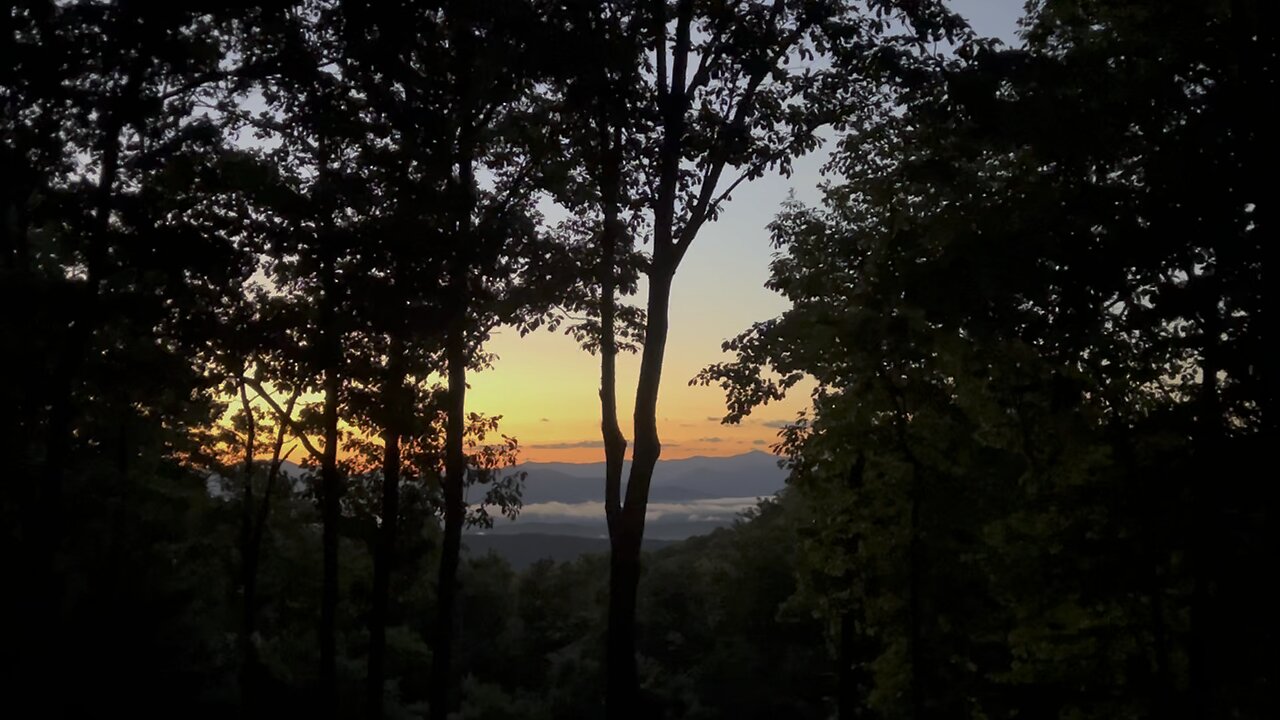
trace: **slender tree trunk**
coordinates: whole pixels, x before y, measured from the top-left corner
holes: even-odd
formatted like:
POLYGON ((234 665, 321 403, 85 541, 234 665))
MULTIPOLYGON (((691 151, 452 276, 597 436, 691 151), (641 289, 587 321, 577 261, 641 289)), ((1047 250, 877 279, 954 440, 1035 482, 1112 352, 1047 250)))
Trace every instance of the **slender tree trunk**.
POLYGON ((600 120, 602 141, 605 145, 601 171, 601 189, 604 212, 604 220, 601 236, 601 256, 598 272, 601 289, 601 385, 600 389, 601 409, 601 428, 606 460, 605 495, 606 518, 611 539, 616 534, 621 515, 621 480, 627 443, 619 424, 616 391, 616 357, 618 352, 616 338, 616 260, 619 242, 623 235, 624 227, 619 216, 619 181, 621 157, 618 148, 620 140, 616 132, 611 134, 602 116, 600 120))
POLYGON ((673 269, 655 257, 654 268, 650 273, 646 333, 634 410, 635 441, 632 466, 626 489, 626 500, 615 532, 611 539, 610 593, 607 650, 607 712, 610 718, 634 718, 641 714, 638 680, 636 670, 636 597, 640 572, 640 560, 649 492, 653 474, 661 449, 657 426, 657 403, 668 328, 668 311, 673 269))
MULTIPOLYGON (((859 640, 857 629, 858 613, 852 608, 848 608, 841 614, 837 652, 836 688, 837 720, 851 720, 868 714, 863 694, 866 684, 865 670, 856 667, 868 657, 859 640)), ((864 485, 866 458, 860 453, 850 467, 847 477, 847 488, 851 491, 859 491, 864 485)), ((855 557, 862 551, 862 537, 854 538, 847 551, 855 557)))
POLYGON ((367 682, 367 716, 375 720, 384 716, 385 663, 391 568, 395 553, 400 497, 401 443, 401 419, 404 396, 403 377, 399 360, 398 342, 392 350, 386 407, 388 418, 384 432, 384 444, 381 516, 374 556, 374 571, 370 620, 370 639, 367 682))
POLYGON ((1153 569, 1151 576, 1151 586, 1149 591, 1150 617, 1155 666, 1154 671, 1154 685, 1151 703, 1152 717, 1171 717, 1173 713, 1174 685, 1170 664, 1169 645, 1164 603, 1164 583, 1157 569, 1153 569))
POLYGON ((649 271, 646 328, 634 409, 634 441, 633 458, 620 517, 611 536, 610 594, 606 656, 606 713, 614 720, 638 717, 642 714, 636 664, 636 600, 646 511, 653 471, 662 451, 657 426, 657 404, 668 329, 671 283, 685 246, 674 234, 684 131, 684 115, 689 100, 684 96, 687 64, 689 58, 693 4, 683 0, 677 6, 677 26, 669 86, 666 60, 667 28, 664 5, 655 2, 653 18, 658 104, 662 127, 657 190, 652 207, 654 214, 653 253, 649 271))
MULTIPOLYGON (((56 566, 57 555, 63 539, 62 506, 67 465, 72 452, 72 437, 75 414, 75 396, 85 357, 99 323, 99 287, 105 271, 104 262, 120 156, 120 137, 124 125, 119 113, 106 108, 101 142, 99 175, 94 192, 93 220, 87 235, 85 294, 73 303, 67 318, 67 326, 49 381, 48 412, 44 435, 44 450, 35 507, 29 514, 28 537, 33 546, 29 552, 33 590, 27 598, 34 607, 29 611, 31 636, 21 639, 35 657, 35 686, 45 694, 52 693, 62 646, 59 612, 63 594, 56 566)), ((138 80, 135 72, 126 84, 125 97, 136 91, 138 80)))
POLYGON ((646 330, 634 409, 634 450, 623 506, 611 540, 610 594, 606 656, 606 713, 613 720, 635 718, 641 715, 636 659, 636 603, 645 518, 652 475, 661 450, 657 426, 657 404, 667 337, 671 284, 679 260, 674 231, 684 117, 683 79, 687 57, 687 23, 692 4, 681 2, 674 75, 681 78, 679 88, 667 88, 665 60, 666 29, 665 18, 654 17, 657 30, 656 47, 660 49, 658 81, 663 90, 658 100, 663 121, 658 190, 654 205, 653 253, 648 279, 646 330))
POLYGON ((388 620, 390 581, 390 569, 394 548, 399 509, 400 461, 400 438, 396 432, 386 431, 384 443, 382 514, 374 560, 373 598, 370 619, 370 636, 367 697, 368 717, 376 719, 383 717, 383 701, 385 681, 386 628, 388 620))
MULTIPOLYGON (((1221 322, 1217 305, 1218 292, 1210 292, 1214 306, 1205 310, 1202 347, 1201 382, 1199 391, 1197 427, 1195 433, 1197 458, 1190 481, 1191 507, 1196 514, 1189 539, 1192 580, 1188 655, 1189 685, 1195 718, 1216 718, 1213 659, 1214 585, 1213 567, 1216 553, 1212 546, 1219 534, 1219 505, 1205 486, 1213 477, 1221 460, 1219 453, 1222 436, 1222 413, 1219 397, 1219 363, 1217 346, 1220 342, 1221 322)), ((1216 281, 1210 276, 1200 280, 1216 290, 1216 281)))
POLYGON ((909 501, 908 592, 908 651, 911 670, 910 683, 912 718, 919 720, 925 716, 929 690, 924 680, 925 672, 922 643, 922 624, 924 616, 922 610, 922 587, 923 573, 921 558, 921 469, 913 458, 909 501))
POLYGON ((442 484, 444 504, 444 533, 437 585, 437 612, 429 693, 429 716, 431 720, 446 720, 451 706, 453 643, 462 529, 465 519, 464 489, 467 459, 464 450, 467 354, 466 337, 469 321, 469 277, 471 257, 477 239, 474 234, 475 188, 474 166, 473 87, 474 39, 468 3, 450 1, 446 6, 446 22, 455 50, 455 89, 460 119, 456 139, 456 181, 452 184, 457 248, 449 268, 449 294, 452 305, 445 345, 447 384, 445 471, 442 484))
POLYGON ((321 329, 324 335, 326 357, 323 384, 324 393, 322 419, 324 443, 321 472, 322 568, 322 591, 319 633, 320 655, 320 690, 321 712, 331 718, 338 714, 336 618, 337 614, 339 579, 339 525, 341 517, 341 481, 337 458, 339 435, 338 427, 341 380, 338 367, 341 354, 341 347, 336 326, 336 278, 333 257, 328 257, 324 271, 324 293, 321 311, 321 329))
POLYGON ((908 663, 910 667, 910 696, 911 717, 918 720, 926 715, 930 691, 925 681, 926 675, 923 642, 923 569, 922 565, 923 539, 922 521, 924 489, 924 472, 922 464, 912 450, 907 428, 910 413, 906 395, 886 373, 882 378, 885 389, 895 405, 897 441, 900 449, 908 462, 911 474, 906 489, 908 497, 907 599, 906 618, 908 663))
MULTIPOLYGON (((455 320, 446 341, 448 396, 446 432, 446 464, 443 482, 444 502, 444 535, 437 587, 437 617, 435 630, 430 695, 430 720, 446 720, 450 707, 451 671, 458 570, 462 527, 465 518, 464 489, 466 462, 463 444, 466 379, 465 314, 464 308, 455 320)), ((465 276, 459 286, 465 289, 465 276)))
POLYGON ((840 618, 839 644, 837 654, 836 680, 837 684, 837 720, 855 720, 859 715, 859 697, 854 666, 856 658, 856 629, 853 611, 845 611, 840 618))
POLYGON ((44 538, 41 544, 50 565, 60 534, 60 507, 67 459, 70 454, 74 389, 87 346, 96 326, 98 286, 102 279, 114 189, 119 162, 121 133, 123 129, 118 113, 110 113, 105 125, 100 157, 99 176, 94 195, 94 215, 86 249, 87 295, 75 304, 68 322, 66 337, 56 363, 51 384, 52 394, 46 432, 43 474, 40 491, 40 510, 36 524, 44 538))
POLYGON ((325 445, 321 472, 322 534, 322 590, 320 624, 321 667, 320 671, 321 695, 327 707, 323 712, 329 715, 336 715, 337 688, 336 659, 336 616, 338 596, 338 526, 340 518, 340 479, 337 464, 337 410, 339 382, 336 370, 330 369, 325 372, 324 387, 325 393, 323 415, 325 445))
POLYGON ((239 384, 239 392, 247 423, 242 472, 242 513, 240 546, 242 603, 241 624, 238 641, 241 660, 240 674, 241 706, 242 716, 251 716, 253 666, 255 661, 252 637, 253 627, 253 581, 249 578, 254 572, 251 547, 254 535, 254 503, 252 479, 256 439, 256 425, 245 384, 242 380, 239 384))
POLYGON ((600 388, 602 437, 605 453, 605 513, 611 545, 609 606, 607 632, 607 680, 606 695, 610 717, 621 717, 637 704, 634 630, 632 626, 639 569, 630 565, 638 560, 638 553, 631 550, 627 533, 623 527, 622 476, 627 444, 618 420, 616 357, 616 260, 619 242, 624 230, 619 214, 619 188, 621 168, 620 135, 611 129, 603 106, 597 118, 601 144, 600 190, 604 217, 598 275, 601 291, 601 384, 600 388))
MULTIPOLYGON (((241 640, 242 664, 240 676, 242 716, 255 717, 259 714, 258 701, 258 687, 259 667, 255 644, 258 576, 261 563, 261 550, 275 485, 281 469, 283 447, 289 424, 281 418, 272 445, 272 455, 261 501, 255 514, 247 519, 249 524, 242 559, 242 578, 243 596, 241 626, 241 640)), ((285 413, 291 418, 299 394, 296 390, 287 403, 285 413)), ((246 455, 253 456, 251 448, 246 455)), ((246 498, 250 498, 252 493, 246 493, 246 498)))

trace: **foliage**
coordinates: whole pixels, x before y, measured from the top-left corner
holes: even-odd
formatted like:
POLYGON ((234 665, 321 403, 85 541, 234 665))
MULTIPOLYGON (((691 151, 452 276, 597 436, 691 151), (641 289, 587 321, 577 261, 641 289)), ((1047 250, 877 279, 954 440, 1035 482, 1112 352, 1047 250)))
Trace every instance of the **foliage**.
POLYGON ((790 204, 772 225, 780 251, 769 284, 793 301, 793 309, 725 344, 737 360, 708 368, 698 379, 726 387, 731 421, 780 396, 806 376, 817 380, 812 412, 786 430, 780 446, 792 459, 798 503, 811 517, 803 531, 803 582, 857 674, 860 691, 880 716, 1170 717, 1183 710, 1205 716, 1260 713, 1265 678, 1252 664, 1259 648, 1237 641, 1229 617, 1257 616, 1247 567, 1260 557, 1263 499, 1246 466, 1259 458, 1265 390, 1254 344, 1261 336, 1262 167, 1256 163, 1264 133, 1238 100, 1256 91, 1267 66, 1250 3, 1192 8, 1161 3, 1044 3, 1025 22, 1026 49, 966 48, 906 98, 904 111, 847 138, 831 165, 846 179, 828 187, 822 209, 790 204))
POLYGON ((666 718, 1264 717, 1274 681, 1263 546, 1274 502, 1256 468, 1266 466, 1263 243, 1273 229, 1265 100, 1274 88, 1276 33, 1260 2, 1031 1, 1016 50, 976 36, 943 2, 894 0, 373 2, 326 0, 244 5, 17 0, 0 13, 1 333, 8 373, 0 393, 0 441, 9 472, 0 494, 0 556, 9 572, 1 612, 11 703, 46 715, 442 717, 455 707, 467 718, 591 718, 641 709, 666 718), (788 202, 770 227, 778 247, 770 283, 792 306, 725 344, 732 357, 696 378, 725 387, 729 422, 813 380, 812 406, 780 435, 792 486, 727 528, 641 557, 649 480, 660 453, 657 407, 673 277, 690 245, 740 187, 819 147, 824 126, 840 134, 820 207, 788 202), (465 554, 458 538, 520 512, 519 442, 466 404, 467 373, 490 369, 489 337, 499 328, 563 330, 600 359, 612 555, 515 571, 499 558, 465 554), (642 352, 631 476, 623 498, 615 354, 642 352), (644 309, 623 301, 644 289, 644 309))

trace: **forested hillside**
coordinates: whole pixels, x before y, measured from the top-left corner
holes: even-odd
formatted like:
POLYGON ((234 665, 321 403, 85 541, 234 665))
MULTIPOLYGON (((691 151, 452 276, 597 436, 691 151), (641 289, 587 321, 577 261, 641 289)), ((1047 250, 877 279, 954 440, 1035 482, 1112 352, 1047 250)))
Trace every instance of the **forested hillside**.
MULTIPOLYGON (((0 15, 2 242, 0 253, 2 603, 0 713, 7 717, 773 719, 1264 718, 1277 716, 1270 565, 1276 493, 1271 489, 1262 257, 1274 225, 1272 114, 1278 42, 1270 4, 1256 0, 1029 0, 1015 40, 986 38, 944 0, 297 0, 260 4, 123 0, 14 0, 0 15), (592 451, 592 465, 537 463, 503 414, 476 410, 473 383, 496 369, 495 336, 530 343, 550 332, 590 365, 590 437, 542 445, 592 451), (675 323, 740 305, 687 262, 748 187, 778 187, 767 284, 782 308, 726 330, 722 354, 674 375, 675 323), (678 391, 724 393, 723 424, 779 429, 771 451, 701 459, 673 440, 678 391), (552 524, 551 505, 593 514, 589 541, 504 534, 509 518, 552 524), (784 191, 806 156, 824 168, 810 201, 784 191), (759 417, 797 400, 806 408, 787 423, 759 417)), ((740 273, 745 258, 725 255, 715 272, 740 273)))

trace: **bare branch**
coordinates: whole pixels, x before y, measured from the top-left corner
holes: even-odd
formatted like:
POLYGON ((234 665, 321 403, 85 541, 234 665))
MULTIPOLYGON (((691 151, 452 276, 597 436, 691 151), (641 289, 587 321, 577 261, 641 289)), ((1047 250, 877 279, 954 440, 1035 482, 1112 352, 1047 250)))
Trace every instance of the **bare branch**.
POLYGON ((245 376, 240 379, 255 391, 273 410, 281 422, 288 426, 310 454, 317 460, 323 459, 323 453, 315 447, 306 434, 291 416, 293 401, 291 400, 288 412, 280 406, 265 388, 261 382, 255 378, 245 376))

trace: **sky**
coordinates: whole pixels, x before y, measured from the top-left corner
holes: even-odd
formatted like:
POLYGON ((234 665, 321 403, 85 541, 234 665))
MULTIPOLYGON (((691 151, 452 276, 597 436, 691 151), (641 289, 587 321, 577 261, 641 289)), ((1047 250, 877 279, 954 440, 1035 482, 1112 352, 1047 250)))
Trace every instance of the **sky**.
MULTIPOLYGON (((766 227, 791 193, 802 202, 817 204, 824 150, 798 160, 791 178, 765 177, 738 189, 717 222, 704 227, 686 255, 673 284, 669 335, 658 405, 659 428, 664 458, 735 455, 752 450, 765 450, 776 441, 777 428, 808 406, 808 390, 799 387, 787 400, 761 408, 739 425, 720 424, 725 409, 723 391, 717 387, 689 387, 689 380, 706 365, 731 359, 721 348, 722 343, 760 321, 774 317, 787 309, 787 301, 764 287, 773 251, 766 227)), ((541 331, 522 338, 512 329, 497 331, 487 349, 499 356, 493 369, 471 375, 467 410, 502 416, 501 431, 520 440, 522 461, 596 462, 604 459, 600 440, 599 359, 582 351, 570 336, 541 331)), ((1016 25, 1024 0, 953 0, 947 4, 967 18, 978 33, 1016 44, 1016 25)), ((638 355, 622 354, 618 360, 619 419, 629 440, 634 391, 638 370, 638 355)))

